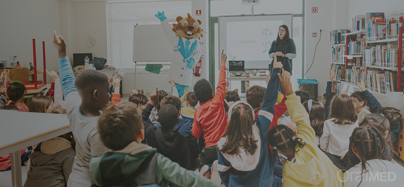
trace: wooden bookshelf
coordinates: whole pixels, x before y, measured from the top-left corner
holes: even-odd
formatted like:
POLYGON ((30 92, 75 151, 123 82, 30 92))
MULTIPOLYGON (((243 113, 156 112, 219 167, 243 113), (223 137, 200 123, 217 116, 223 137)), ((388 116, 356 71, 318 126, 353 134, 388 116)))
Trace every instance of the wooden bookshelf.
MULTIPOLYGON (((390 80, 390 83, 393 84, 393 79, 397 85, 397 92, 401 92, 403 88, 401 88, 401 83, 404 79, 401 79, 401 75, 404 70, 402 56, 404 35, 403 37, 403 26, 404 18, 400 17, 398 20, 399 24, 398 30, 398 34, 397 38, 387 38, 382 40, 368 41, 366 39, 368 35, 366 29, 365 30, 350 32, 344 34, 340 34, 345 38, 345 44, 341 44, 331 45, 332 47, 341 46, 345 46, 344 52, 343 56, 342 54, 343 62, 337 61, 332 61, 333 65, 345 66, 345 81, 336 81, 336 82, 358 88, 358 86, 348 81, 348 73, 350 72, 350 75, 356 77, 350 77, 352 82, 358 82, 355 79, 359 78, 364 75, 365 78, 369 76, 369 69, 390 71, 391 72, 396 72, 397 79, 394 78, 390 80), (392 43, 394 42, 398 43, 398 49, 396 48, 398 52, 397 56, 398 58, 397 67, 387 67, 371 65, 366 65, 364 61, 365 53, 366 46, 369 46, 369 44, 388 43, 392 43), (358 38, 362 39, 362 45, 364 41, 363 40, 365 37, 365 48, 362 48, 362 54, 349 54, 349 45, 350 41, 361 40, 358 38), (357 71, 361 72, 359 74, 355 73, 354 75, 354 69, 349 71, 348 66, 355 66, 355 72, 357 71), (351 60, 351 63, 348 63, 348 60, 351 60), (357 35, 357 39, 356 37, 351 35, 357 35)), ((369 88, 370 91, 374 88, 369 88)), ((381 64, 380 62, 375 64, 381 64)), ((371 63, 374 64, 374 61, 371 63)), ((340 86, 337 87, 340 88, 340 86)))

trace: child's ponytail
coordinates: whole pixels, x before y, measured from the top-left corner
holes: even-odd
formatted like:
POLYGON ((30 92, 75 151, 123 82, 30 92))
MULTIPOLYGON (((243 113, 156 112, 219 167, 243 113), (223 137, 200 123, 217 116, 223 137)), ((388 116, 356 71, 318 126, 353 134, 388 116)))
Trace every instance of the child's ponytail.
POLYGON ((229 110, 229 115, 230 121, 228 126, 224 135, 227 139, 220 151, 227 154, 232 155, 236 155, 240 153, 240 146, 244 149, 246 153, 251 155, 255 153, 255 152, 258 147, 255 139, 258 137, 254 137, 253 130, 254 119, 253 110, 251 106, 246 103, 239 101, 232 105, 229 110))
MULTIPOLYGON (((301 148, 302 148, 307 144, 301 140, 303 139, 294 136, 292 129, 284 125, 277 125, 269 130, 267 134, 268 143, 272 148, 274 156, 275 155, 277 155, 279 150, 295 149, 295 146, 298 145, 300 149, 301 148)), ((276 161, 277 157, 276 156, 272 158, 274 158, 276 161)), ((297 149, 296 152, 298 151, 297 149)))

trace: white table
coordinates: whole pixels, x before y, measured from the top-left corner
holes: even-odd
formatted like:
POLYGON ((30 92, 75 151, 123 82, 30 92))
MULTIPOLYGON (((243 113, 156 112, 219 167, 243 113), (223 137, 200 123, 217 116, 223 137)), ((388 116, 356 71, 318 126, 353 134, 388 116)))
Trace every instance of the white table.
POLYGON ((62 114, 52 114, 36 113, 22 112, 7 110, 0 110, 0 155, 5 155, 11 152, 12 184, 13 187, 22 187, 23 182, 21 180, 21 156, 20 149, 61 135, 71 131, 70 128, 69 122, 66 115, 62 114))
MULTIPOLYGON (((248 77, 242 76, 236 76, 234 77, 226 77, 226 81, 246 81, 244 80, 251 81, 267 81, 265 80, 266 76, 252 76, 248 77)), ((231 89, 231 85, 230 83, 230 88, 228 89, 231 89)))

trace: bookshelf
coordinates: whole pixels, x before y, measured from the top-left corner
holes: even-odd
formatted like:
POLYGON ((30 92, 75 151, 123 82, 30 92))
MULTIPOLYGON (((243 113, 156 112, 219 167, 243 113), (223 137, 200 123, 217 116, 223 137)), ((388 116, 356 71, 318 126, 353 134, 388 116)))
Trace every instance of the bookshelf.
POLYGON ((339 94, 342 90, 342 85, 349 86, 359 91, 359 87, 355 84, 363 79, 369 90, 383 95, 389 92, 402 92, 401 82, 404 80, 403 55, 403 16, 397 19, 384 19, 384 13, 367 13, 366 16, 354 16, 351 30, 343 29, 331 31, 330 36, 332 60, 331 71, 335 71, 336 75, 333 85, 333 91, 339 94))

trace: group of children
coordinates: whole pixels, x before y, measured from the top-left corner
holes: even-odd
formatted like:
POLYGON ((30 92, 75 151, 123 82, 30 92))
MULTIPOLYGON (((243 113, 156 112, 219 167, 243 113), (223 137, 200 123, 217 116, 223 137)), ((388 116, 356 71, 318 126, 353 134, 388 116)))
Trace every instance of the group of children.
MULTIPOLYGON (((321 103, 312 100, 306 91, 292 91, 290 80, 291 74, 284 70, 281 62, 277 62, 275 53, 272 71, 267 78, 267 87, 246 85, 246 101, 241 100, 237 92, 226 90, 226 66, 227 56, 222 52, 218 85, 215 94, 209 81, 201 78, 193 87, 194 92, 187 92, 179 99, 174 78, 170 82, 173 87, 170 94, 157 88, 147 97, 142 90, 133 90, 128 102, 122 102, 119 94, 120 78, 108 77, 95 70, 84 70, 76 78, 66 54, 66 44, 61 36, 57 36, 55 31, 54 43, 59 55, 59 76, 54 72, 48 72, 54 80, 50 96, 39 96, 32 99, 28 108, 22 100, 25 93, 25 86, 17 82, 9 82, 9 71, 5 70, 2 79, 0 102, 2 108, 27 112, 67 114, 72 132, 43 142, 29 149, 22 149, 22 161, 28 164, 28 176, 24 186, 67 186, 71 187, 92 186, 144 186, 148 185, 167 186, 351 186, 379 186, 385 183, 392 186, 402 184, 404 179, 398 176, 404 172, 404 168, 392 162, 392 153, 397 145, 398 134, 402 128, 400 111, 391 107, 383 107, 366 88, 363 82, 358 85, 362 91, 353 93, 350 97, 345 93, 337 95, 331 92, 332 78, 331 74, 321 103), (393 172, 397 175, 394 181, 371 181, 368 176, 374 172, 393 172), (278 93, 279 87, 284 93, 278 93)), ((0 170, 10 170, 10 155, 0 156, 0 170)))

